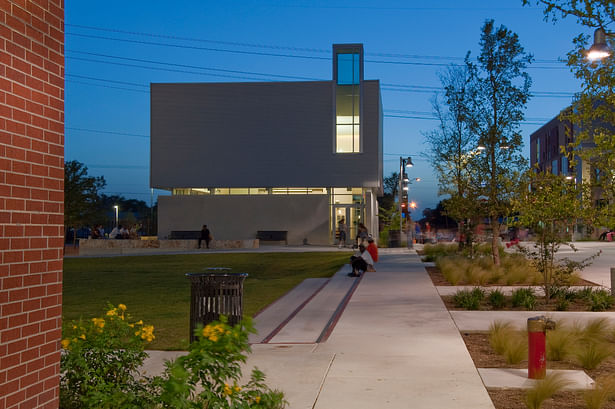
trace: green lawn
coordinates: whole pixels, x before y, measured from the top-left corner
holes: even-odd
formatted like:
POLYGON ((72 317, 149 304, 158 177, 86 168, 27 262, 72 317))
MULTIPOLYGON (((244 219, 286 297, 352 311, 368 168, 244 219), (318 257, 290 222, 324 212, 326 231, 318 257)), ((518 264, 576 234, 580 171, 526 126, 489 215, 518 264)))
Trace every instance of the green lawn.
POLYGON ((201 272, 207 267, 231 267, 233 272, 244 272, 249 274, 244 283, 244 314, 251 316, 283 295, 306 278, 331 277, 349 258, 348 253, 247 253, 143 256, 103 258, 68 258, 64 260, 63 293, 63 316, 65 322, 82 317, 88 319, 99 315, 109 302, 126 304, 131 315, 155 326, 156 340, 148 347, 154 349, 183 349, 188 335, 190 290, 189 281, 183 274, 190 272, 201 272))

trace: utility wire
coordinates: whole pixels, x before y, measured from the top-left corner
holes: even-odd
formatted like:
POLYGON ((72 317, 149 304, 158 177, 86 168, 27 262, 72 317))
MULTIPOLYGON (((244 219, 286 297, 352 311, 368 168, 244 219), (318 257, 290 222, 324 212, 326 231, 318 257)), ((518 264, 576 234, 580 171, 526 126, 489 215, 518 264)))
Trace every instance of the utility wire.
MULTIPOLYGON (((66 32, 65 35, 86 38, 146 45, 150 45, 183 49, 231 53, 238 54, 292 58, 330 61, 330 57, 325 57, 302 55, 287 54, 264 52, 240 50, 234 50, 222 48, 203 47, 177 44, 165 43, 141 40, 126 39, 95 35, 66 32)), ((389 61, 369 59, 365 59, 365 63, 406 65, 429 66, 463 66, 463 64, 449 63, 432 63, 404 61, 389 61)), ((566 66, 556 67, 542 67, 529 65, 526 69, 567 69, 566 66)))
MULTIPOLYGON (((219 44, 242 47, 295 51, 330 54, 332 50, 315 48, 295 47, 238 42, 205 39, 192 37, 186 37, 124 30, 101 27, 73 24, 65 24, 66 27, 70 27, 98 31, 132 35, 183 41, 189 41, 213 44, 219 44)), ((383 53, 367 52, 366 56, 377 56, 393 58, 418 59, 452 60, 463 61, 465 57, 449 56, 439 56, 393 53, 383 53)), ((561 64, 565 62, 557 59, 538 59, 534 62, 541 63, 548 63, 561 64)), ((85 34, 73 33, 65 33, 68 35, 82 36, 85 34)))

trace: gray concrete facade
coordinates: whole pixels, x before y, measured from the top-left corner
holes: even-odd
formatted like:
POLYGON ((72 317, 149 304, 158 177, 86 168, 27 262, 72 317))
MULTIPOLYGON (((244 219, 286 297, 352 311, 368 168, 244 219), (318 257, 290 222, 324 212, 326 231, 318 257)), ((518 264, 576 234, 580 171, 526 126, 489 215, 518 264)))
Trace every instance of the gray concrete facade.
POLYGON ((258 230, 288 230, 288 245, 303 244, 305 238, 309 244, 329 244, 329 214, 328 195, 303 195, 219 196, 213 196, 159 196, 159 212, 167 216, 159 219, 158 234, 161 238, 169 235, 172 230, 199 230, 203 224, 207 224, 216 240, 241 240, 254 239, 258 230))
MULTIPOLYGON (((158 211, 158 236, 165 239, 172 231, 199 230, 202 224, 207 224, 217 238, 225 240, 242 240, 254 238, 258 230, 288 230, 288 244, 331 244, 340 215, 335 213, 335 206, 352 206, 347 217, 351 235, 355 233, 359 222, 363 222, 374 236, 378 236, 378 209, 376 198, 383 191, 383 116, 379 80, 363 81, 361 72, 361 82, 351 86, 360 91, 349 98, 353 101, 359 101, 360 109, 350 115, 339 109, 349 106, 346 85, 331 81, 151 84, 151 136, 150 185, 154 188, 174 191, 174 196, 160 196, 158 211), (337 132, 346 137, 343 129, 352 128, 352 151, 340 152, 346 148, 336 148, 337 132), (327 189, 321 194, 279 194, 279 188, 327 189), (347 200, 333 200, 334 188, 352 188, 362 192, 357 198, 354 190, 347 200), (269 194, 253 194, 248 188, 259 189, 269 194), (345 121, 349 118, 354 122, 349 127, 345 121)), ((362 45, 334 45, 334 53, 347 54, 347 49, 358 50, 362 67, 362 45)))
POLYGON ((363 85, 362 153, 335 154, 335 132, 334 83, 330 81, 306 82, 151 84, 151 186, 161 189, 203 187, 264 187, 277 186, 300 187, 359 187, 382 188, 382 136, 380 123, 381 111, 379 81, 365 81, 363 85))

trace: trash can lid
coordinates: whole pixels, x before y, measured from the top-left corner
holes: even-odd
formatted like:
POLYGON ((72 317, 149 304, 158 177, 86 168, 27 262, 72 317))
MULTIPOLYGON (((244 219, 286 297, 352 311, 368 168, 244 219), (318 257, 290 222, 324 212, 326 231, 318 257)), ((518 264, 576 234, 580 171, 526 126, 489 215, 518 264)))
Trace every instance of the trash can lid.
POLYGON ((218 277, 222 277, 226 276, 231 277, 246 277, 249 275, 246 273, 232 273, 228 272, 226 273, 204 272, 196 272, 192 273, 185 273, 186 278, 194 278, 211 276, 218 277))

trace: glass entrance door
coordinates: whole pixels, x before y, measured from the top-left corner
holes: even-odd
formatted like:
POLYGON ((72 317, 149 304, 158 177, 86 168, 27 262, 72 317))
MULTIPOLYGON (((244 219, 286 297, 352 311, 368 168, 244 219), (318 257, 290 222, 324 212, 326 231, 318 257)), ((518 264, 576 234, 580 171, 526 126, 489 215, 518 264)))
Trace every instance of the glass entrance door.
POLYGON ((352 246, 357 233, 357 225, 360 219, 360 205, 333 205, 332 225, 331 228, 333 239, 333 243, 337 244, 339 236, 338 228, 340 220, 344 218, 347 228, 346 246, 352 246))

